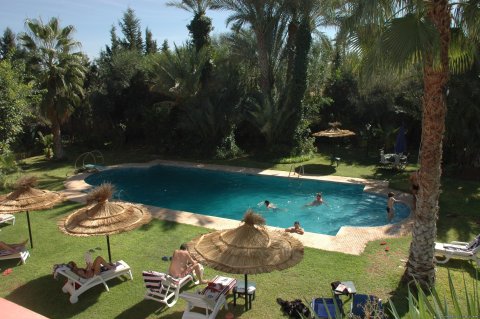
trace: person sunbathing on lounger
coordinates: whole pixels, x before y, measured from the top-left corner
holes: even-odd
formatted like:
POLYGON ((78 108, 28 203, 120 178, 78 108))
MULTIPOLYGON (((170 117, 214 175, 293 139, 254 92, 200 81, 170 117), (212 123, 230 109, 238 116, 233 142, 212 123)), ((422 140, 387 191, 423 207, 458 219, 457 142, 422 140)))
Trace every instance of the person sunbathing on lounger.
POLYGON ((180 278, 185 276, 193 271, 199 280, 202 285, 209 281, 204 280, 200 264, 193 260, 187 249, 187 244, 182 244, 179 249, 174 251, 169 269, 169 274, 174 277, 180 278))
POLYGON ((12 244, 8 244, 2 241, 0 241, 0 250, 6 250, 11 252, 15 252, 18 248, 24 248, 26 244, 28 241, 28 239, 20 243, 12 244))
POLYGON ((76 274, 81 277, 86 278, 90 278, 98 274, 103 271, 104 271, 116 268, 114 265, 109 263, 101 256, 97 256, 92 264, 87 262, 86 268, 81 268, 77 267, 77 264, 73 261, 68 262, 68 267, 76 274))

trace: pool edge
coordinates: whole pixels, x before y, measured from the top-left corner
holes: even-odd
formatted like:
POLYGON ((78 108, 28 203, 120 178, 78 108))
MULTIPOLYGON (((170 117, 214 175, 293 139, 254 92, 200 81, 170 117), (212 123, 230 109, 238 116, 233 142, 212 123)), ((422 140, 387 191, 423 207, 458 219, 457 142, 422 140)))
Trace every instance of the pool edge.
MULTIPOLYGON (((412 223, 411 215, 399 223, 372 227, 362 227, 342 226, 335 236, 307 232, 303 235, 292 234, 297 238, 307 247, 356 255, 360 255, 364 250, 368 242, 380 239, 406 236, 411 233, 412 223)), ((275 170, 239 167, 211 164, 163 160, 155 160, 145 163, 130 163, 108 166, 110 168, 147 167, 158 165, 167 165, 171 166, 217 170, 238 173, 242 173, 306 179, 345 183, 363 184, 365 192, 384 195, 391 191, 395 191, 397 198, 412 208, 412 199, 411 194, 400 192, 389 188, 388 181, 362 179, 358 178, 335 176, 303 175, 293 175, 288 172, 275 170)), ((150 209, 154 218, 203 227, 216 230, 237 227, 240 222, 235 220, 174 210, 148 205, 142 205, 150 209)), ((64 182, 65 190, 62 191, 69 200, 80 202, 85 202, 86 192, 93 187, 84 181, 92 173, 81 173, 68 178, 64 182)), ((266 226, 272 229, 281 229, 277 227, 266 226)))

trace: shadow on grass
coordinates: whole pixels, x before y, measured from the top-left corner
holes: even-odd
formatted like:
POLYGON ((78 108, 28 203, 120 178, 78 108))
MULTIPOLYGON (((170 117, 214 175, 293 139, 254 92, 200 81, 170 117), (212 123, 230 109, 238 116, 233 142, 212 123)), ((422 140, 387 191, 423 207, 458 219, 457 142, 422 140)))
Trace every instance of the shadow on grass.
POLYGON ((167 315, 163 315, 164 312, 169 309, 165 305, 155 301, 149 300, 143 300, 131 307, 123 311, 122 313, 115 317, 115 319, 146 318, 153 314, 159 316, 163 318, 178 318, 181 316, 177 313, 167 315))
POLYGON ((61 289, 64 278, 57 280, 52 280, 52 275, 47 275, 32 280, 16 288, 4 298, 49 318, 70 318, 82 312, 96 302, 100 293, 105 290, 102 284, 91 289, 83 295, 80 296, 80 300, 75 304, 70 304, 68 294, 64 294, 61 289))

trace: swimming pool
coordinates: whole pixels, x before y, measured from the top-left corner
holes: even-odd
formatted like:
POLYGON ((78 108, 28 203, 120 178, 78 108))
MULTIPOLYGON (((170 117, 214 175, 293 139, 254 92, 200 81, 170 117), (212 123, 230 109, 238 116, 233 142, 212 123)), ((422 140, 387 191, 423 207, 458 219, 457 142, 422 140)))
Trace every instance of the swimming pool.
MULTIPOLYGON (((251 208, 264 216, 268 225, 285 228, 292 225, 294 220, 298 220, 306 231, 323 234, 335 235, 342 226, 379 226, 387 224, 386 213, 386 197, 363 192, 363 185, 270 176, 235 173, 213 170, 158 165, 145 168, 113 168, 88 176, 84 182, 95 186, 107 181, 114 184, 117 190, 115 197, 128 201, 183 211, 232 219, 241 220, 246 210, 251 208), (316 192, 322 192, 326 205, 308 207, 304 205, 313 202, 316 192), (263 203, 266 199, 278 206, 277 210, 267 209, 263 203)), ((401 203, 395 203, 395 223, 409 216, 409 208, 401 203)))

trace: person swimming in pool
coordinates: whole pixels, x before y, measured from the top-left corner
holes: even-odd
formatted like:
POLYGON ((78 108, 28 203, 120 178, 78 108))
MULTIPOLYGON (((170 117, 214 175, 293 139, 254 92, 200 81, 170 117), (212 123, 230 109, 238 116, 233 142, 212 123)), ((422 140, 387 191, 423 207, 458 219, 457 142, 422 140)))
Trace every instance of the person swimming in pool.
POLYGON ((277 208, 274 204, 267 200, 265 200, 264 203, 267 209, 277 209, 277 208))
POLYGON ((295 233, 302 235, 304 234, 304 231, 302 227, 301 229, 300 223, 299 221, 295 221, 293 227, 286 228, 284 232, 295 233))

